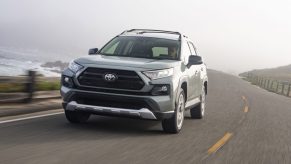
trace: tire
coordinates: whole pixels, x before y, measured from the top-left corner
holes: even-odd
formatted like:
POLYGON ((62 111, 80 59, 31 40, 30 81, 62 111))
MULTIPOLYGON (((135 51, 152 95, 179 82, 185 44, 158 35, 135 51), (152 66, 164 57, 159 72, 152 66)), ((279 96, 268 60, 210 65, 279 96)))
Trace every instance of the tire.
POLYGON ((179 133, 179 132, 182 128, 183 123, 184 119, 185 107, 185 95, 183 90, 182 88, 178 95, 179 96, 177 104, 175 106, 175 110, 174 114, 171 118, 167 119, 165 119, 162 121, 162 125, 164 132, 171 133, 179 133))
POLYGON ((200 94, 200 101, 201 101, 199 105, 194 107, 195 108, 190 109, 190 112, 191 118, 196 119, 202 119, 204 117, 206 104, 205 101, 206 98, 205 89, 203 85, 201 96, 200 94))
POLYGON ((65 110, 65 115, 67 119, 70 123, 83 123, 87 121, 89 119, 90 115, 89 113, 73 111, 69 111, 65 110))

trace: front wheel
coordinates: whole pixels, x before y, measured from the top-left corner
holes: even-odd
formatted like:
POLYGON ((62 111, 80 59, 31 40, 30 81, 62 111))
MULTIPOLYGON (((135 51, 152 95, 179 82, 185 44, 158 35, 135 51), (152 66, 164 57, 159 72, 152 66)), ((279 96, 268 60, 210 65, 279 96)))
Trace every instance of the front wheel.
POLYGON ((179 96, 178 101, 176 104, 174 115, 171 118, 163 120, 162 122, 162 126, 164 131, 170 133, 177 133, 181 130, 183 123, 184 119, 185 103, 185 95, 183 90, 182 88, 178 95, 179 96))
POLYGON ((71 111, 65 110, 65 115, 67 119, 70 123, 83 123, 87 121, 89 119, 90 115, 91 114, 83 112, 77 111, 71 111))
POLYGON ((200 104, 197 106, 191 109, 190 110, 191 118, 198 119, 202 119, 204 117, 206 104, 205 102, 206 98, 205 89, 203 86, 202 91, 202 92, 200 96, 200 104))

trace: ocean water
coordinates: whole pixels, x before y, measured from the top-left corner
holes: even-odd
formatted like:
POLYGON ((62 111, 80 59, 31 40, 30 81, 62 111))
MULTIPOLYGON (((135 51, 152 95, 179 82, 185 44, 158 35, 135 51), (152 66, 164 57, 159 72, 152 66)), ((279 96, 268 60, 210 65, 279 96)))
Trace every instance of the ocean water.
POLYGON ((36 71, 44 76, 49 77, 59 77, 60 75, 61 74, 51 71, 54 69, 59 69, 57 68, 50 68, 42 67, 40 62, 24 61, 15 60, 11 59, 0 59, 0 76, 11 76, 26 75, 28 70, 32 70, 36 71))
POLYGON ((60 75, 61 74, 51 71, 54 70, 59 70, 59 68, 52 68, 42 67, 41 65, 46 62, 49 61, 54 61, 54 58, 51 58, 51 55, 45 53, 38 50, 25 49, 21 49, 10 47, 0 47, 0 76, 11 76, 26 75, 28 70, 34 70, 46 77, 59 77, 60 75))

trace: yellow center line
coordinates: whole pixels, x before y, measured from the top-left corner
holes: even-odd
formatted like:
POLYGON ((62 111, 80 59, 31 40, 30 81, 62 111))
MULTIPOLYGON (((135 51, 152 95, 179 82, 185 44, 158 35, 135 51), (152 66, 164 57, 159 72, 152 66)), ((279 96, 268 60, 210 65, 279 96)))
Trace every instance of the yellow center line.
POLYGON ((214 153, 218 150, 224 145, 225 145, 227 141, 231 138, 233 134, 228 132, 222 137, 222 138, 211 147, 208 149, 208 153, 209 155, 214 153))
MULTIPOLYGON (((225 135, 212 146, 209 148, 207 152, 208 152, 208 155, 215 153, 217 151, 224 145, 228 142, 233 135, 233 133, 227 132, 225 135)), ((244 96, 242 96, 242 100, 243 99, 245 103, 244 111, 246 114, 249 110, 248 101, 247 103, 247 98, 244 96)))
POLYGON ((246 114, 249 110, 248 106, 245 106, 244 111, 246 114))
POLYGON ((249 111, 248 102, 245 96, 242 96, 242 100, 243 99, 245 103, 244 112, 247 113, 249 111))

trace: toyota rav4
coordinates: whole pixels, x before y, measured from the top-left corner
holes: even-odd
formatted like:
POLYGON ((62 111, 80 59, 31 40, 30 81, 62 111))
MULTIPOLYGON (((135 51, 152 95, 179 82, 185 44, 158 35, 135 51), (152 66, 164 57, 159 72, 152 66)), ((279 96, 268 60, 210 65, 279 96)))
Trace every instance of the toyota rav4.
POLYGON ((91 114, 102 115, 128 117, 155 120, 160 120, 164 131, 170 133, 178 133, 182 127, 186 110, 190 110, 190 117, 200 119, 204 116, 205 110, 205 97, 207 93, 208 81, 206 66, 197 51, 192 41, 184 35, 178 32, 158 30, 142 29, 133 29, 126 31, 115 37, 99 50, 96 48, 89 50, 89 56, 85 57, 81 57, 70 62, 69 67, 63 71, 61 81, 61 93, 63 100, 63 106, 67 120, 72 123, 81 123, 87 121, 91 114))

